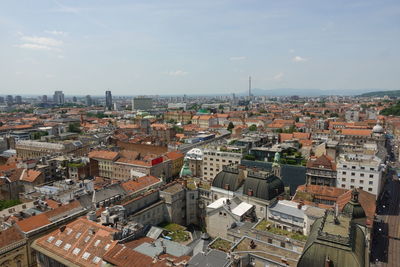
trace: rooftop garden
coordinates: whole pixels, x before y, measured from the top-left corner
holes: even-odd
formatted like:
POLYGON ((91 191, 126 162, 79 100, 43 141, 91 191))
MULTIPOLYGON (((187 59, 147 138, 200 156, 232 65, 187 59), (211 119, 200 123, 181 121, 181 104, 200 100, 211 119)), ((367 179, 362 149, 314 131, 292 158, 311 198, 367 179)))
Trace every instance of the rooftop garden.
POLYGON ((68 167, 73 168, 79 168, 84 166, 85 164, 82 162, 78 163, 74 163, 70 162, 72 163, 68 163, 68 167))
POLYGON ((165 230, 169 232, 168 235, 172 240, 172 241, 179 242, 184 242, 189 240, 190 239, 190 235, 188 231, 187 232, 185 227, 178 224, 172 223, 164 223, 159 226, 165 229, 165 230))
POLYGON ((300 241, 305 241, 307 240, 307 236, 304 235, 296 232, 292 232, 275 227, 273 222, 268 221, 266 220, 262 220, 261 222, 257 224, 255 228, 256 230, 269 232, 273 234, 285 236, 292 239, 300 241))
POLYGON ((233 243, 227 240, 220 238, 218 238, 210 244, 210 248, 213 249, 222 250, 220 251, 228 252, 232 246, 233 244, 233 243))
POLYGON ((5 209, 18 205, 22 203, 20 200, 16 199, 17 200, 0 200, 0 211, 4 209, 5 209))

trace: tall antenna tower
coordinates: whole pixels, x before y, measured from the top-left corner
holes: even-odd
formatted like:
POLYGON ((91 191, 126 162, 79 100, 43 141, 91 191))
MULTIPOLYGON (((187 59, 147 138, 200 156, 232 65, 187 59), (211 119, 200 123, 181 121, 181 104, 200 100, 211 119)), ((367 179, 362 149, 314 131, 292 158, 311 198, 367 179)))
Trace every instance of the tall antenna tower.
POLYGON ((249 76, 249 90, 248 88, 249 92, 249 99, 252 95, 251 94, 251 76, 249 76))

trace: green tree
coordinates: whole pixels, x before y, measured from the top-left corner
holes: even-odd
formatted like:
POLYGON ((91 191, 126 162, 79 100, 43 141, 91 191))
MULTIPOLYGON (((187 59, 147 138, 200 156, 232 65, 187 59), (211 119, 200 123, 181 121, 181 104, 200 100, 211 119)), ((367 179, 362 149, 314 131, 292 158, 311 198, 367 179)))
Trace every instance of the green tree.
POLYGON ((251 154, 248 154, 244 156, 244 159, 254 161, 255 160, 255 156, 251 154))
POLYGON ((251 131, 256 131, 257 130, 257 126, 254 124, 253 124, 248 128, 250 132, 251 131))
POLYGON ((70 132, 77 133, 81 133, 80 124, 79 122, 72 122, 74 123, 70 123, 68 127, 68 131, 70 132))
POLYGON ((229 122, 229 124, 227 128, 228 131, 232 131, 233 127, 234 129, 234 124, 231 122, 229 122))
POLYGON ((330 116, 333 117, 339 117, 338 113, 331 113, 330 116))

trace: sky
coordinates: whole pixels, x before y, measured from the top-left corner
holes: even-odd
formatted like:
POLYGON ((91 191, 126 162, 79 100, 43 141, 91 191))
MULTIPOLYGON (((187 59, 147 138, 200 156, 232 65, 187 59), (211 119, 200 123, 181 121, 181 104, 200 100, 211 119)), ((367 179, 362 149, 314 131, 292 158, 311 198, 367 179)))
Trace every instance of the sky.
POLYGON ((63 90, 66 95, 103 95, 105 90, 111 90, 114 95, 195 94, 238 93, 246 91, 248 86, 248 76, 252 75, 252 87, 267 89, 288 88, 305 89, 400 89, 400 1, 372 0, 338 0, 332 1, 314 0, 181 0, 0 0, 0 94, 52 94, 54 90, 63 90))

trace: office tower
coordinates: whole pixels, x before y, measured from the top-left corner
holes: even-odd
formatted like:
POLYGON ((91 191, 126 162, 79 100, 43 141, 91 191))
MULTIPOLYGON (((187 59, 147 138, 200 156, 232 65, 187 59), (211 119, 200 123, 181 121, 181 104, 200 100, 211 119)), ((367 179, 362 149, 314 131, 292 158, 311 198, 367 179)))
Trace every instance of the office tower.
POLYGON ((18 95, 15 97, 15 100, 16 104, 22 104, 22 97, 18 95))
POLYGON ((4 97, 0 97, 0 103, 4 103, 5 100, 4 97))
POLYGON ((47 95, 43 95, 42 97, 42 101, 43 103, 47 103, 48 99, 47 95))
POLYGON ((53 96, 53 100, 55 104, 59 105, 63 105, 65 102, 64 95, 62 91, 55 91, 53 96))
POLYGON ((75 104, 77 101, 77 97, 75 95, 72 99, 72 100, 75 104))
POLYGON ((93 102, 91 96, 90 95, 86 95, 86 105, 88 106, 92 106, 93 102))
POLYGON ((134 97, 132 101, 132 109, 137 110, 149 110, 153 108, 153 99, 148 97, 134 97))
POLYGON ((7 95, 6 97, 6 101, 8 105, 12 105, 13 103, 13 96, 11 95, 7 95))
POLYGON ((106 109, 111 110, 112 110, 112 96, 111 91, 106 91, 105 96, 106 94, 106 109))

